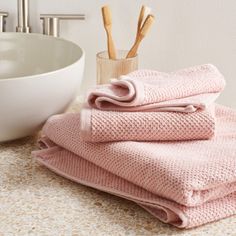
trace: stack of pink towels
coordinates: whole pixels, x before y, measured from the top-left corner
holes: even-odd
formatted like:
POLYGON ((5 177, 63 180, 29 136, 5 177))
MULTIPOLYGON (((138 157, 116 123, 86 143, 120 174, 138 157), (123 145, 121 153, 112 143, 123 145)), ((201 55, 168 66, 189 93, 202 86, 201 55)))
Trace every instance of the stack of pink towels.
POLYGON ((134 72, 119 79, 112 80, 110 84, 97 87, 89 93, 88 102, 79 113, 73 113, 53 116, 48 120, 43 129, 43 135, 39 141, 42 149, 33 153, 38 161, 53 171, 76 182, 99 189, 135 202, 162 221, 183 228, 191 228, 236 214, 236 111, 213 103, 224 88, 225 84, 224 78, 213 65, 202 65, 168 74, 155 71, 143 70, 134 72))

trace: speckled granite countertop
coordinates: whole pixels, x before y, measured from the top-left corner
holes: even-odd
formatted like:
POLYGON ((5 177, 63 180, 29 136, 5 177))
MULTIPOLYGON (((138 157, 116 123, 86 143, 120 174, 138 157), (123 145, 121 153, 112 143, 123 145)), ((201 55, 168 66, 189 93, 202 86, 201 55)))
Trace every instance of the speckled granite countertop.
POLYGON ((44 236, 70 236, 103 235, 107 236, 126 235, 183 235, 188 236, 197 235, 205 236, 203 235, 217 236, 236 235, 236 216, 226 219, 191 230, 180 230, 160 222, 135 204, 126 200, 74 183, 57 175, 35 162, 31 156, 31 151, 36 149, 36 138, 27 138, 16 141, 0 144, 0 236, 19 236, 23 235, 44 236))

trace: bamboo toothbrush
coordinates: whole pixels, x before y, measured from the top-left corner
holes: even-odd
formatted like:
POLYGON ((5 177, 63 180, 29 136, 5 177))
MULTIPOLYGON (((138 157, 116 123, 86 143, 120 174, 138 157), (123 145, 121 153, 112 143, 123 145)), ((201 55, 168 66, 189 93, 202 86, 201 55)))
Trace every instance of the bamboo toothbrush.
POLYGON ((138 21, 137 30, 135 42, 137 40, 139 31, 140 31, 143 24, 148 15, 151 13, 151 8, 148 7, 143 5, 141 8, 138 21))
POLYGON ((132 47, 128 53, 126 57, 126 58, 130 58, 135 56, 137 53, 138 48, 140 43, 147 34, 151 26, 154 22, 155 19, 153 15, 148 15, 145 21, 142 26, 140 31, 139 31, 137 39, 132 47))
POLYGON ((112 23, 111 12, 109 6, 106 6, 102 7, 102 12, 104 27, 106 31, 107 35, 107 40, 108 54, 110 59, 116 59, 116 52, 114 44, 112 37, 112 23))

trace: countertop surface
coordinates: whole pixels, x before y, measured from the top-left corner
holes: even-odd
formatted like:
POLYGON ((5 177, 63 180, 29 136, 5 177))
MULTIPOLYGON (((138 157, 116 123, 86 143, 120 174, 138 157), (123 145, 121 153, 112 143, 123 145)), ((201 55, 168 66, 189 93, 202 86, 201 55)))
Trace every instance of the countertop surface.
POLYGON ((217 236, 236 235, 236 216, 232 217, 191 230, 181 230, 163 223, 162 223, 135 204, 129 201, 75 183, 55 174, 39 164, 32 158, 31 151, 37 149, 36 144, 36 137, 30 137, 19 140, 0 144, 0 235, 7 236, 17 236, 26 235, 61 236, 106 235, 110 236, 123 235, 182 235, 190 236, 195 235, 212 235, 217 236))

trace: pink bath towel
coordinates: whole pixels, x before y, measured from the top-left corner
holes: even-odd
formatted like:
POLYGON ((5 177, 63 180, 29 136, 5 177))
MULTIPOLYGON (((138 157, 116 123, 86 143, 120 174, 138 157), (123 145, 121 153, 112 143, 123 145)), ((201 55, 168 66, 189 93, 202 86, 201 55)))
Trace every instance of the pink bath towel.
POLYGON ((118 79, 112 79, 110 84, 101 85, 91 91, 88 96, 88 103, 91 107, 103 110, 122 111, 142 111, 146 110, 188 112, 193 112, 200 108, 203 109, 214 101, 218 96, 220 91, 224 90, 225 82, 223 77, 216 67, 210 64, 206 64, 177 71, 169 74, 150 70, 139 70, 131 73, 118 79))
POLYGON ((108 111, 103 111, 98 109, 84 108, 82 109, 80 119, 80 125, 81 135, 84 141, 95 142, 124 141, 163 141, 205 139, 209 139, 213 137, 215 133, 215 115, 214 104, 204 109, 192 113, 174 112, 153 112, 155 111, 147 112, 130 112, 108 111))
POLYGON ((216 136, 210 140, 171 142, 133 142, 87 143, 82 140, 79 126, 80 118, 79 114, 72 114, 58 115, 49 119, 43 129, 44 136, 41 141, 44 145, 44 150, 33 152, 37 160, 57 173, 75 181, 134 201, 161 220, 181 228, 191 228, 226 217, 236 214, 236 111, 217 105, 216 110, 217 123, 216 136))

